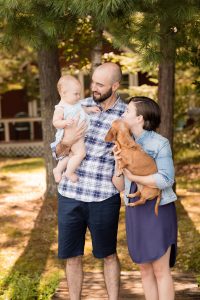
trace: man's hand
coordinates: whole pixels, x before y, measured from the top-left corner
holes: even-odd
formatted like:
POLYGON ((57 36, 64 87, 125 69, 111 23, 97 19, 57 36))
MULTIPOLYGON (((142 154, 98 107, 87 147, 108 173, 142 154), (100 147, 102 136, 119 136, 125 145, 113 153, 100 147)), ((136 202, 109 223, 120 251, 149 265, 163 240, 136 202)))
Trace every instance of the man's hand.
POLYGON ((77 118, 72 122, 72 125, 71 125, 66 128, 64 128, 64 134, 63 138, 61 142, 64 145, 66 145, 70 147, 77 141, 82 137, 84 137, 85 132, 87 128, 87 124, 86 121, 81 121, 79 124, 80 117, 80 113, 77 118))
POLYGON ((64 126, 72 126, 74 122, 74 119, 70 118, 66 120, 65 119, 65 123, 66 125, 64 126))

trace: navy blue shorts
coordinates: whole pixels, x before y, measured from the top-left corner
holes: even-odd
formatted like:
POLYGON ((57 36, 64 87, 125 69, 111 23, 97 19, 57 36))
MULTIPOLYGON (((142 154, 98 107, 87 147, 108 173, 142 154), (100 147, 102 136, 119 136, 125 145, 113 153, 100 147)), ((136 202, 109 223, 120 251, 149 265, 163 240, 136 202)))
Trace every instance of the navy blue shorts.
POLYGON ((85 236, 87 227, 89 228, 91 234, 93 250, 93 255, 97 258, 103 258, 115 253, 116 253, 117 235, 118 227, 119 213, 121 202, 119 194, 100 202, 84 202, 65 197, 59 194, 58 195, 58 257, 62 259, 83 255, 84 253, 85 236))

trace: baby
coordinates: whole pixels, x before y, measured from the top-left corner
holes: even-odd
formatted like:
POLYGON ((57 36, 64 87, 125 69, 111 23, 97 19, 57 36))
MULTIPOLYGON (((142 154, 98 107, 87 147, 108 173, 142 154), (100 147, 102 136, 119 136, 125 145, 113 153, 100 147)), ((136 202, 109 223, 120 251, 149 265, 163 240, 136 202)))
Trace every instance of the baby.
POLYGON ((64 134, 64 128, 70 129, 70 127, 73 123, 75 118, 80 117, 80 121, 86 121, 89 126, 89 118, 88 114, 93 113, 100 112, 100 110, 97 106, 89 107, 83 107, 79 101, 80 99, 81 85, 79 81, 74 77, 69 75, 65 75, 60 78, 58 82, 57 87, 59 94, 61 98, 60 102, 55 107, 53 118, 53 125, 57 130, 55 140, 51 145, 54 157, 58 160, 58 164, 53 170, 53 172, 56 183, 59 183, 62 177, 62 172, 66 169, 64 174, 70 181, 75 182, 79 179, 75 173, 75 171, 79 166, 86 155, 86 151, 84 142, 84 138, 80 138, 77 142, 72 145, 70 151, 69 156, 56 157, 56 153, 55 149, 62 139, 64 134))

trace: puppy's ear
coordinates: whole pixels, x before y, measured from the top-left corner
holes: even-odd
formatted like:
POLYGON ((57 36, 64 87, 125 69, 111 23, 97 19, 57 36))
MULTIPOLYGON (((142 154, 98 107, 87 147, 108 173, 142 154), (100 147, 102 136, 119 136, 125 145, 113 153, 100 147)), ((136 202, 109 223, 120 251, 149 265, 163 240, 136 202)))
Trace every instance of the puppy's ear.
POLYGON ((106 135, 105 140, 107 142, 109 142, 116 141, 117 135, 117 131, 113 128, 111 127, 106 135))
POLYGON ((120 133, 118 136, 118 140, 120 143, 122 145, 128 148, 132 148, 135 149, 137 148, 137 144, 135 142, 132 137, 132 135, 131 135, 129 130, 125 130, 127 131, 121 132, 120 133))

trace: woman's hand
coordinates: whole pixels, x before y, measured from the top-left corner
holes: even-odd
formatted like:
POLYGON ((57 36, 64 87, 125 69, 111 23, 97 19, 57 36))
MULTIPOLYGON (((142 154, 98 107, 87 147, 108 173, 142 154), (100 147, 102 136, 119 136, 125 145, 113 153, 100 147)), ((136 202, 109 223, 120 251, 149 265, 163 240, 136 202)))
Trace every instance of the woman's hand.
POLYGON ((87 122, 85 121, 81 121, 79 124, 80 117, 80 113, 76 119, 75 118, 71 125, 66 128, 64 128, 64 135, 61 143, 65 145, 70 146, 72 145, 81 138, 84 137, 86 129, 87 129, 87 122))

